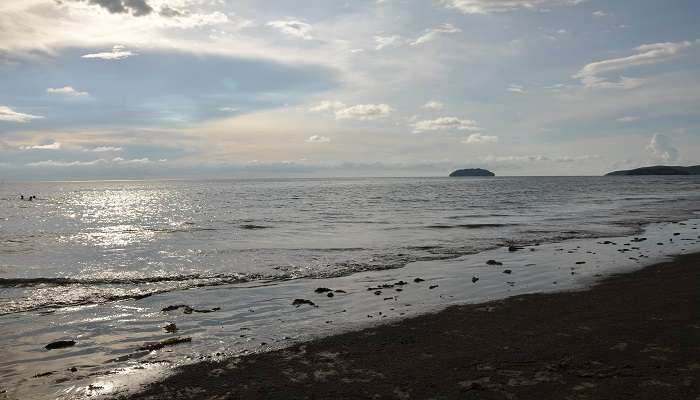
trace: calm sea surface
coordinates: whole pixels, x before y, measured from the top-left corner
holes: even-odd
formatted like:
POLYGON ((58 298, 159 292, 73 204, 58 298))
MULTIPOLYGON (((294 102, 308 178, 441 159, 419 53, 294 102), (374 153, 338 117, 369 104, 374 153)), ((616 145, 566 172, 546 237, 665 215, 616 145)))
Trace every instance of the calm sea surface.
POLYGON ((451 258, 511 243, 551 242, 571 238, 623 235, 638 229, 641 223, 684 219, 700 206, 700 179, 691 177, 511 177, 462 179, 424 178, 368 179, 254 180, 127 182, 0 183, 0 314, 74 305, 105 302, 194 287, 202 287, 257 280, 284 282, 290 279, 341 276, 360 271, 399 268, 413 261, 451 258), (38 196, 33 202, 18 200, 21 194, 38 196))
POLYGON ((700 251, 700 177, 528 177, 235 180, 199 181, 0 183, 0 365, 0 399, 72 399, 125 393, 182 363, 267 350, 315 335, 359 328, 374 321, 401 318, 452 304, 490 300, 519 294, 578 288, 608 274, 630 270, 681 252, 700 251), (191 342, 157 351, 144 351, 142 346, 177 336, 192 338, 191 342), (74 340, 75 347, 46 351, 45 344, 58 340, 74 340), (317 287, 343 289, 331 297, 314 292, 317 287), (295 298, 312 299, 318 307, 292 305, 295 298), (512 244, 527 247, 514 253, 503 247, 512 244), (164 325, 177 324, 177 333, 165 332, 164 325), (167 307, 187 304, 193 313, 167 307), (503 267, 488 266, 488 259, 499 259, 503 267), (393 286, 399 279, 409 283, 399 288, 393 286), (36 195, 32 202, 19 197, 36 195))

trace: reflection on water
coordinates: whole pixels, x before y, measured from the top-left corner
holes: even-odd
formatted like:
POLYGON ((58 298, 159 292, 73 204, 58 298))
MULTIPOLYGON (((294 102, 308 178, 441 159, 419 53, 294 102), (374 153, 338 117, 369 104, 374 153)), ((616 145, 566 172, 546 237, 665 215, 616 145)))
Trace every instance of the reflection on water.
MULTIPOLYGON (((45 393, 48 387, 64 395, 108 393, 117 387, 113 375, 147 378, 164 366, 217 353, 227 354, 260 350, 261 343, 280 344, 308 333, 330 332, 344 321, 349 323, 410 315, 424 307, 484 299, 537 290, 552 290, 551 281, 574 286, 580 276, 594 276, 607 263, 638 265, 627 254, 587 241, 591 254, 569 245, 574 257, 586 257, 588 264, 575 274, 560 266, 573 260, 554 257, 557 247, 543 244, 569 239, 624 235, 638 232, 641 223, 687 219, 700 205, 700 180, 696 177, 590 178, 515 178, 447 179, 436 178, 278 180, 182 182, 3 183, 0 187, 0 334, 5 339, 0 345, 0 386, 10 381, 25 393, 45 393), (366 287, 399 279, 410 280, 417 275, 440 284, 438 290, 422 290, 416 285, 386 296, 367 295, 366 287), (152 352, 134 351, 144 344, 170 337, 161 327, 176 322, 179 335, 194 337, 191 345, 152 352), (290 299, 310 297, 317 285, 343 289, 347 293, 330 298, 314 298, 322 307, 291 308, 290 299), (203 309, 222 308, 218 312, 192 314, 160 312, 164 306, 186 304, 203 309), (512 276, 484 266, 484 256, 514 264, 512 276), (72 348, 47 353, 42 344, 61 339, 74 339, 79 343, 72 348), (499 247, 511 243, 532 246, 532 251, 511 254, 499 247), (18 200, 18 193, 37 193, 38 199, 31 203, 18 200), (471 281, 472 273, 481 276, 478 286, 471 281), (53 374, 38 378, 32 376, 47 372, 53 374)), ((655 233, 666 245, 644 250, 648 258, 693 247, 698 226, 667 226, 655 233), (669 229, 687 232, 674 242, 665 242, 669 229)))
POLYGON ((0 188, 0 287, 5 288, 0 305, 0 313, 122 299, 193 287, 212 286, 252 280, 284 280, 294 278, 340 276, 357 272, 401 267, 412 261, 448 259, 484 250, 510 242, 531 243, 630 233, 643 223, 688 217, 700 196, 700 180, 694 177, 594 178, 555 178, 444 179, 440 178, 259 180, 195 182, 148 182, 4 183, 0 188), (17 199, 20 193, 37 193, 38 200, 31 203, 17 199))

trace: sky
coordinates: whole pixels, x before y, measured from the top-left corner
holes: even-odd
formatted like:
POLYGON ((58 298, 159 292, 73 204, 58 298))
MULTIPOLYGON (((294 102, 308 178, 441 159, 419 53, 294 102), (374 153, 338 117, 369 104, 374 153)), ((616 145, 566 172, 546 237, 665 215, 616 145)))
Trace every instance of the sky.
POLYGON ((1 0, 0 5, 0 180, 43 179, 123 179, 327 176, 443 176, 457 168, 482 167, 501 175, 591 175, 652 164, 700 165, 700 3, 695 0, 303 0, 1 0))

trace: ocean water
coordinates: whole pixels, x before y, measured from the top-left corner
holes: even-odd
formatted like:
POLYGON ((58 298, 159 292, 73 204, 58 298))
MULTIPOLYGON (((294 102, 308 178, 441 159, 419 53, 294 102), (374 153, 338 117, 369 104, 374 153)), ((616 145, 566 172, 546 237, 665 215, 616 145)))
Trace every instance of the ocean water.
MULTIPOLYGON (((365 318, 401 317, 410 313, 395 306, 376 316, 376 299, 362 295, 374 283, 419 275, 441 283, 441 303, 428 299, 426 292, 391 294, 397 302, 400 296, 427 306, 489 299, 549 288, 553 279, 573 285, 579 277, 558 267, 563 257, 585 256, 596 269, 609 261, 634 263, 697 246, 696 213, 700 208, 700 177, 498 177, 472 178, 271 179, 259 180, 0 183, 0 333, 4 337, 0 350, 6 357, 0 364, 0 398, 43 398, 92 396, 113 389, 103 378, 124 373, 130 368, 169 365, 214 354, 232 354, 336 329, 327 322, 348 323, 365 318), (469 282, 486 257, 498 257, 520 266, 537 265, 504 282, 500 273, 488 281, 490 270, 482 272, 482 286, 468 294, 446 282, 469 282), (344 287, 349 297, 336 296, 334 308, 289 308, 290 300, 324 284, 344 287), (664 241, 666 248, 638 248, 634 258, 616 249, 594 249, 597 238, 623 238, 644 233, 664 241), (160 326, 176 321, 182 334, 196 339, 184 349, 139 354, 137 344, 167 338, 160 326), (160 309, 170 304, 186 304, 218 311, 198 314, 164 313, 160 309), (72 337, 79 343, 71 350, 47 352, 44 343, 72 337), (511 243, 531 248, 529 258, 498 252, 511 243), (670 232, 683 231, 675 241, 665 239, 670 232), (38 196, 34 201, 19 200, 20 194, 38 196), (85 387, 100 378, 99 390, 85 387), (73 365, 79 372, 64 372, 73 365)), ((592 268, 580 275, 601 275, 592 268)))

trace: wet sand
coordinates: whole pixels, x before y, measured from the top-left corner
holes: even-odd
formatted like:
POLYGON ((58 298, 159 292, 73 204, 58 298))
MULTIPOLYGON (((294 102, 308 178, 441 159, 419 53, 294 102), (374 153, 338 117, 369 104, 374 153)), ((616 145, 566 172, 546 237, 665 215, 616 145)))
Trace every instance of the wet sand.
POLYGON ((332 336, 272 352, 186 366, 164 381, 152 384, 139 394, 131 395, 133 399, 483 399, 700 399, 700 254, 690 254, 628 274, 613 276, 587 291, 526 295, 478 305, 453 306, 443 311, 359 331, 332 336))

